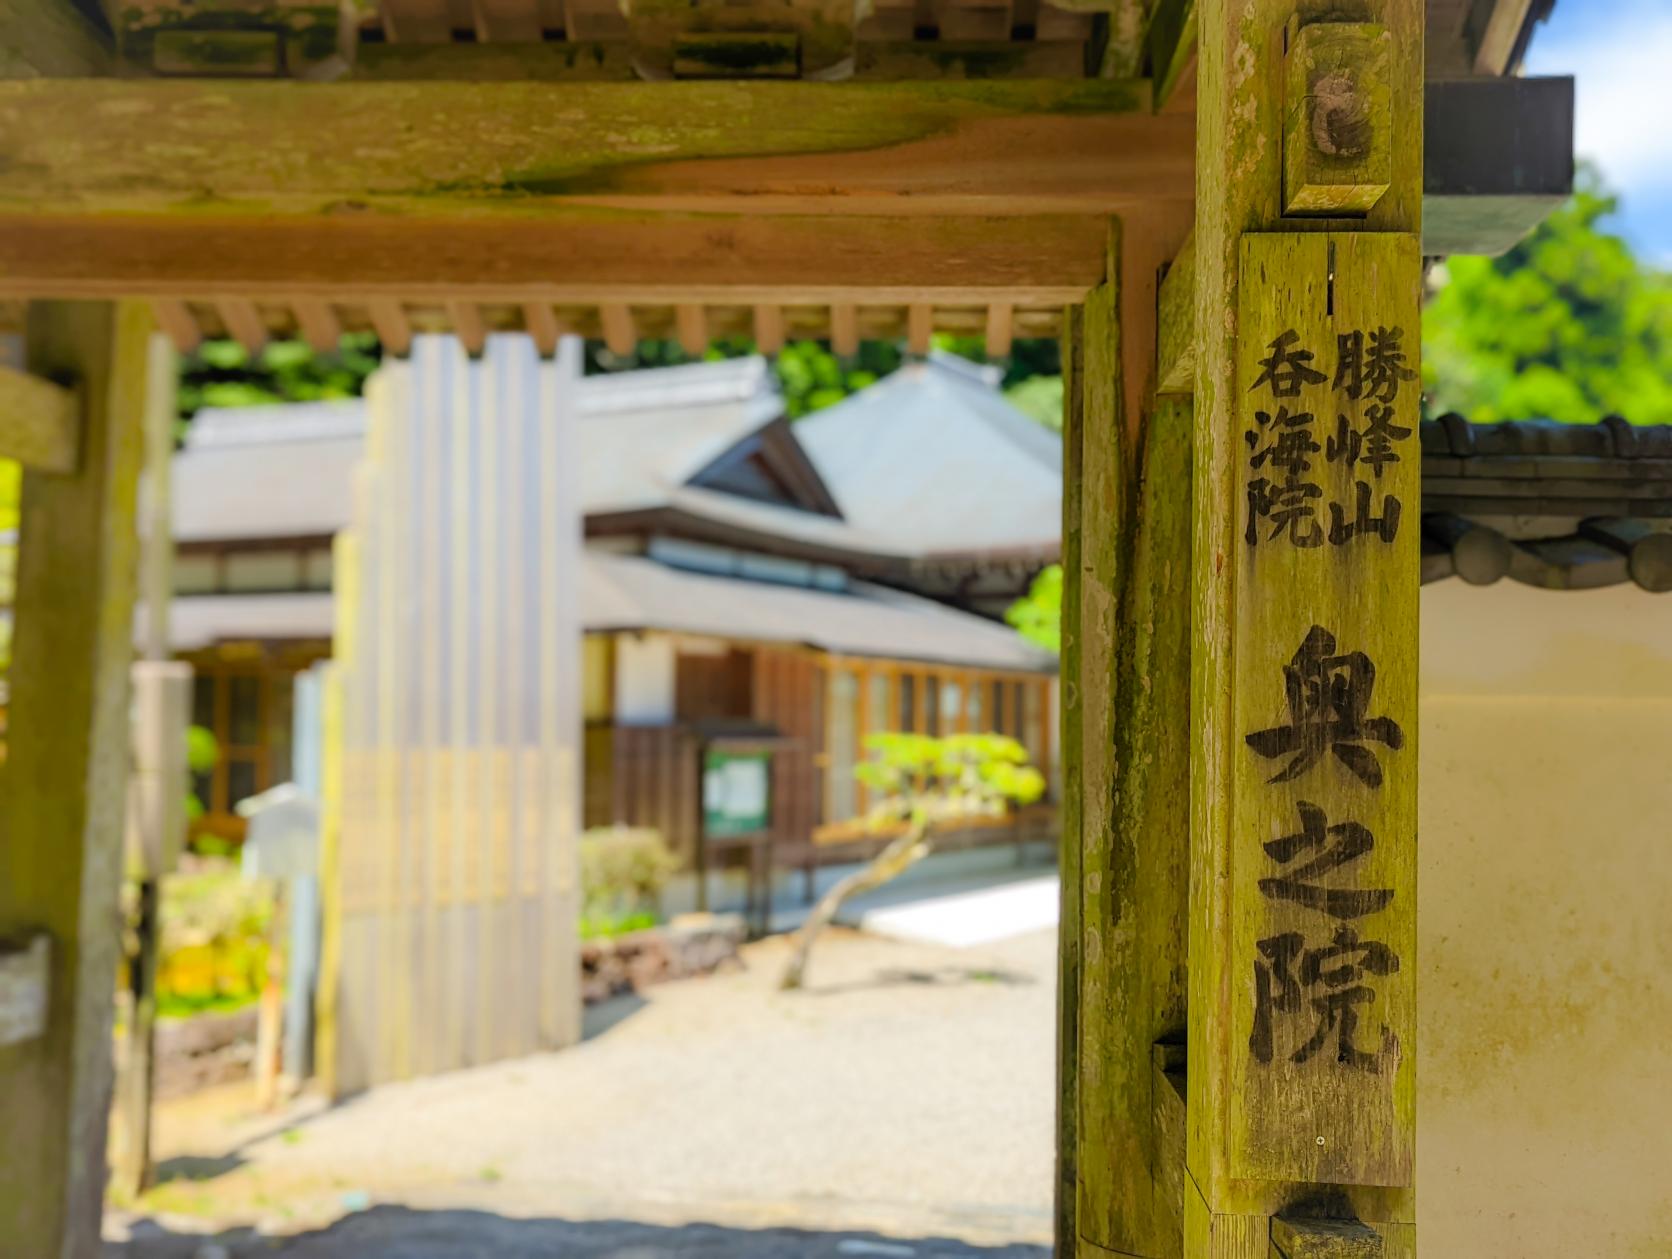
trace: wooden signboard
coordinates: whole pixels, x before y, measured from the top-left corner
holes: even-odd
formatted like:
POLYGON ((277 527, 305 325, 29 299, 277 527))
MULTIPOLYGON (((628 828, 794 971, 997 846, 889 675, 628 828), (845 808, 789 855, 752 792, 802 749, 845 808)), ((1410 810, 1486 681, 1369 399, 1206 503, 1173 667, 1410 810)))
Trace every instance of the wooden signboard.
POLYGON ((1239 452, 1242 528, 1237 537, 1234 790, 1232 824, 1232 1087, 1245 1104, 1232 1110, 1231 1175, 1245 1179, 1410 1187, 1414 1130, 1416 763, 1419 524, 1418 372, 1417 241, 1411 234, 1245 234, 1240 243, 1240 344, 1235 400, 1244 446, 1239 452))

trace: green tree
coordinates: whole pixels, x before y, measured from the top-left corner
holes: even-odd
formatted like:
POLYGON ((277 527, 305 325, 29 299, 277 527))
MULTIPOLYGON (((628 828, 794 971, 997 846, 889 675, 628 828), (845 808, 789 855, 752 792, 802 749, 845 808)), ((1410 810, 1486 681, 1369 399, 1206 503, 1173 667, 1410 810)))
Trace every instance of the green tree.
POLYGON ((1547 418, 1569 423, 1592 423, 1612 413, 1639 424, 1672 423, 1672 276, 1637 261, 1626 243, 1598 225, 1618 205, 1592 172, 1582 167, 1575 196, 1514 248, 1499 258, 1454 258, 1444 264, 1443 281, 1425 309, 1423 321, 1424 380, 1431 414, 1455 411, 1474 421, 1547 418))
POLYGON ((899 828, 899 832, 868 865, 838 881, 818 902, 795 937, 793 953, 779 985, 784 989, 801 988, 814 941, 850 897, 888 882, 932 852, 937 831, 977 818, 1001 816, 1012 806, 1030 804, 1043 794, 1046 780, 1029 762, 1026 750, 1014 739, 999 734, 970 734, 941 737, 900 733, 871 734, 864 742, 870 757, 855 768, 855 776, 869 788, 872 804, 866 818, 874 829, 899 828))
POLYGON ((377 367, 382 351, 372 334, 349 334, 341 338, 337 351, 321 355, 301 341, 273 341, 254 356, 235 340, 206 341, 182 361, 178 396, 179 416, 187 420, 201 408, 246 406, 272 403, 350 398, 362 393, 365 379, 377 367))
POLYGON ((1005 620, 1027 639, 1055 653, 1060 653, 1061 610, 1063 578, 1061 564, 1053 564, 1040 571, 1030 585, 1028 592, 1006 610, 1005 620))
MULTIPOLYGON (((803 340, 787 343, 773 361, 773 369, 783 395, 787 417, 792 420, 831 405, 872 384, 900 366, 904 358, 898 342, 863 341, 857 354, 846 360, 836 355, 823 342, 803 340)), ((587 342, 587 369, 589 374, 743 357, 757 352, 754 341, 745 337, 726 337, 712 341, 700 359, 687 354, 675 340, 653 339, 640 341, 631 355, 616 355, 599 342, 587 342)))

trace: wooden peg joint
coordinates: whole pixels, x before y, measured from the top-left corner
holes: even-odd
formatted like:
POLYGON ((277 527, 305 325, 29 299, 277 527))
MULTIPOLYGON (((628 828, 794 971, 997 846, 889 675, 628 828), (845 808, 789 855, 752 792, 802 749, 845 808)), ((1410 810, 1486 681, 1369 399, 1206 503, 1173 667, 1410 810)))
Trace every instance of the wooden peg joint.
POLYGON ((1283 182, 1284 213, 1288 215, 1354 215, 1368 213, 1387 190, 1392 180, 1392 111, 1390 87, 1390 35, 1378 24, 1324 22, 1298 28, 1285 56, 1285 118, 1283 182))

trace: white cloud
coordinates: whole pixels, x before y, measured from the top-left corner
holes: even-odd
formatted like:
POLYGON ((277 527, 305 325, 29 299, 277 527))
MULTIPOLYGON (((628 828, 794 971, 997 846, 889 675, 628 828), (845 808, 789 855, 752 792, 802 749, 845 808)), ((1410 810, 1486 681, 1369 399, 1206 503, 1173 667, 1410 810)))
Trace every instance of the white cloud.
POLYGON ((1628 193, 1672 188, 1672 12, 1664 0, 1560 0, 1548 27, 1535 35, 1524 66, 1527 74, 1573 74, 1576 80, 1575 151, 1598 162, 1611 186, 1628 193))

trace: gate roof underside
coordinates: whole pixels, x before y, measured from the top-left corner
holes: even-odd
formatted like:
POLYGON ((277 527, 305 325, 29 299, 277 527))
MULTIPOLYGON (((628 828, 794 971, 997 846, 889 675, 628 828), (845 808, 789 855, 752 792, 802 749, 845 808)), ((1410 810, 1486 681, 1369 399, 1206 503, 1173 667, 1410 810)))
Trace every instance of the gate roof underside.
MULTIPOLYGON (((1016 337, 1056 336, 1062 309, 1105 276, 1110 218, 1179 239, 1194 199, 1194 0, 829 0, 676 6, 636 0, 391 0, 342 6, 281 0, 256 14, 231 0, 139 0, 100 8, 91 0, 41 0, 0 31, 0 222, 0 323, 31 297, 149 297, 178 345, 227 334, 253 346, 280 335, 330 346, 343 331, 370 329, 398 352, 416 331, 454 331, 470 346, 495 330, 526 330, 545 346, 569 331, 625 347, 638 337, 752 335, 768 350, 790 337, 827 338, 844 350, 869 337, 904 337, 920 349, 934 332, 982 335, 998 354, 1016 337)), ((1430 253, 1501 250, 1562 198, 1571 183, 1571 83, 1500 78, 1514 68, 1541 5, 1523 0, 1431 0, 1428 27, 1430 148, 1424 205, 1430 253)))

